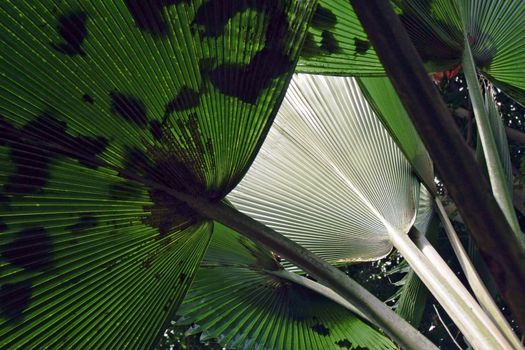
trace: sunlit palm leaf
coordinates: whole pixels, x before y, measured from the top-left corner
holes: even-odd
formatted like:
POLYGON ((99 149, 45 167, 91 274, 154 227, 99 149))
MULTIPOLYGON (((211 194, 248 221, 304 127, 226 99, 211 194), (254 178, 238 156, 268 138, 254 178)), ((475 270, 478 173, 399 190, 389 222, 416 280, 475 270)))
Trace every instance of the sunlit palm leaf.
POLYGON ((385 75, 384 70, 368 40, 366 35, 349 2, 344 0, 319 0, 318 5, 307 33, 299 62, 296 71, 306 73, 318 73, 336 75, 348 74, 360 76, 385 75))
POLYGON ((227 348, 244 349, 352 349, 357 347, 372 349, 396 349, 395 345, 368 324, 334 302, 301 285, 273 274, 283 269, 270 253, 222 225, 215 224, 213 239, 194 281, 178 313, 182 316, 177 323, 183 325, 192 325, 188 333, 203 332, 201 339, 217 338, 220 343, 227 348))
POLYGON ((314 5, 310 2, 220 1, 65 1, 34 1, 5 1, 0 4, 0 69, 2 80, 0 91, 0 346, 8 348, 147 348, 178 305, 189 284, 210 237, 210 224, 188 207, 150 184, 155 184, 208 199, 220 199, 239 181, 253 158, 275 114, 296 61, 314 5))
POLYGON ((363 77, 358 79, 359 85, 365 96, 377 115, 386 127, 398 146, 403 152, 409 162, 424 184, 429 188, 434 188, 434 174, 432 161, 422 141, 416 131, 393 86, 387 77, 363 77))
POLYGON ((330 262, 376 259, 387 254, 392 247, 389 242, 388 231, 391 227, 407 233, 416 215, 417 182, 406 159, 368 105, 355 80, 351 78, 316 76, 312 75, 295 75, 275 122, 257 158, 244 179, 228 197, 239 209, 301 244, 330 262))

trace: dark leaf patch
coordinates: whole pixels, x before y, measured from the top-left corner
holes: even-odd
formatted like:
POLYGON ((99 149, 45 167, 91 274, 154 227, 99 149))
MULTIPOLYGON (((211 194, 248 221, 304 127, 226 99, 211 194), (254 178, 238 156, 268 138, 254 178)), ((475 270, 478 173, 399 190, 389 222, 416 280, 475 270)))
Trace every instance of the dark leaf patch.
POLYGON ((208 76, 213 70, 216 65, 216 60, 213 58, 203 58, 199 60, 199 70, 203 76, 208 76))
POLYGON ((97 218, 89 215, 85 215, 80 217, 78 222, 75 224, 69 227, 69 230, 74 233, 79 233, 92 228, 96 227, 98 222, 97 218))
POLYGON ((199 92, 187 87, 183 87, 174 99, 167 103, 165 110, 165 114, 164 118, 166 118, 175 111, 179 111, 188 109, 196 107, 199 105, 200 99, 199 92))
POLYGON ((221 65, 210 72, 210 80, 223 94, 236 97, 247 103, 255 104, 262 90, 268 87, 273 79, 285 73, 292 68, 292 63, 287 55, 278 50, 272 50, 265 48, 256 54, 252 60, 248 65, 227 64, 221 65))
POLYGON ((148 125, 148 120, 144 103, 137 98, 132 96, 123 94, 117 91, 113 91, 110 93, 111 101, 111 110, 114 114, 119 116, 126 121, 134 124, 140 127, 144 127, 148 125))
POLYGON ((1 233, 7 230, 7 226, 4 222, 0 221, 0 233, 1 233))
POLYGON ((182 284, 185 282, 187 277, 186 274, 182 273, 179 276, 179 283, 182 284))
POLYGON ((126 153, 124 165, 125 169, 139 175, 144 176, 145 174, 150 172, 153 165, 152 161, 149 159, 143 151, 137 148, 129 148, 124 152, 126 153))
POLYGON ((211 69, 205 67, 201 72, 202 76, 208 75, 214 86, 226 95, 236 97, 245 102, 254 104, 262 90, 268 87, 272 80, 292 69, 292 63, 284 50, 284 41, 288 32, 288 19, 283 8, 283 2, 278 0, 254 0, 250 1, 228 0, 217 0, 204 3, 198 10, 192 25, 202 28, 200 35, 214 37, 222 35, 226 24, 232 17, 249 9, 255 10, 268 17, 268 23, 265 35, 265 48, 257 53, 249 64, 245 65, 227 63, 211 69))
POLYGON ((152 136, 157 140, 161 140, 164 132, 162 127, 162 123, 156 120, 152 120, 154 121, 150 121, 149 125, 152 136))
POLYGON ((3 204, 8 203, 9 199, 7 196, 1 193, 0 194, 0 204, 3 204))
POLYGON ((328 31, 323 31, 322 34, 321 44, 321 48, 325 51, 331 54, 338 53, 341 51, 338 43, 333 33, 328 31))
POLYGON ((203 28, 202 35, 210 37, 217 37, 223 34, 224 29, 228 21, 236 15, 250 9, 255 10, 268 16, 269 23, 266 35, 266 46, 274 46, 271 41, 276 41, 281 42, 288 29, 288 20, 283 8, 283 1, 277 0, 210 0, 199 7, 194 19, 193 25, 203 28))
POLYGON ((406 27, 411 29, 407 31, 413 43, 424 62, 432 61, 435 62, 446 62, 455 61, 460 62, 462 55, 462 44, 456 47, 452 47, 439 38, 430 31, 427 30, 428 24, 421 18, 430 18, 434 17, 435 25, 446 30, 446 31, 451 38, 461 38, 462 43, 463 34, 458 28, 451 26, 443 21, 435 18, 432 14, 431 1, 421 2, 422 6, 419 6, 417 11, 412 10, 412 7, 404 5, 403 2, 399 2, 403 12, 399 17, 401 21, 406 27))
POLYGON ((88 33, 86 23, 88 17, 85 12, 74 12, 59 16, 57 30, 64 41, 58 44, 51 44, 54 49, 66 55, 71 56, 80 55, 84 56, 85 54, 81 46, 88 33))
POLYGON ((155 36, 167 36, 167 25, 163 10, 164 12, 164 7, 181 3, 189 3, 189 0, 125 0, 125 3, 138 28, 155 36))
POLYGON ((20 281, 22 282, 4 284, 0 286, 0 309, 2 316, 16 322, 22 318, 24 310, 28 307, 31 297, 32 292, 31 289, 31 283, 28 281, 20 281))
POLYGON ((317 323, 311 327, 313 331, 314 331, 319 334, 324 336, 328 336, 330 333, 330 331, 327 327, 320 323, 317 323))
POLYGON ((15 265, 30 271, 43 271, 53 266, 53 260, 51 254, 53 247, 51 238, 44 228, 40 227, 35 227, 20 231, 12 242, 1 247, 1 254, 7 261, 15 265))
POLYGON ((369 41, 366 40, 362 40, 356 37, 354 38, 355 52, 356 54, 365 55, 369 49, 371 45, 369 41))
POLYGON ((12 149, 10 155, 16 166, 16 173, 8 177, 8 182, 4 185, 4 189, 7 193, 16 194, 27 194, 34 193, 41 189, 47 182, 51 153, 44 149, 40 149, 37 145, 25 144, 16 144, 12 149))
POLYGON ((11 125, 4 117, 0 116, 0 145, 4 146, 9 144, 8 140, 9 141, 17 131, 16 128, 11 125))
POLYGON ((201 196, 205 194, 204 186, 199 182, 196 179, 195 173, 188 168, 183 161, 181 161, 175 154, 170 154, 158 159, 157 158, 155 165, 147 176, 166 186, 177 191, 201 196), (171 176, 166 176, 167 173, 171 176))
POLYGON ((352 344, 349 340, 345 338, 345 339, 340 340, 334 343, 337 345, 341 348, 350 349, 352 349, 352 344))
MULTIPOLYGON (((151 154, 155 161, 148 159, 142 150, 134 149, 130 149, 127 153, 127 159, 125 163, 126 170, 145 179, 156 182, 174 190, 185 193, 204 195, 204 187, 196 181, 195 176, 184 163, 177 157, 175 152, 164 153, 157 150, 152 150, 151 154)), ((153 189, 149 191, 150 198, 153 204, 144 207, 144 210, 152 214, 143 219, 144 223, 150 226, 158 229, 161 236, 177 230, 182 230, 194 224, 203 218, 183 202, 161 190, 153 189)), ((127 177, 126 173, 121 176, 127 177)))
POLYGON ((127 201, 141 197, 140 196, 140 192, 138 188, 137 189, 137 184, 130 182, 125 181, 121 182, 114 183, 109 186, 108 193, 110 198, 118 200, 127 201))
POLYGON ((92 104, 94 103, 94 98, 90 95, 86 93, 82 96, 82 100, 87 103, 92 104))
POLYGON ((317 56, 322 54, 322 50, 321 49, 316 43, 312 34, 308 32, 307 32, 305 36, 305 38, 303 46, 301 52, 301 56, 304 57, 310 57, 317 56))
POLYGON ((25 124, 21 129, 17 129, 4 120, 0 120, 0 134, 4 143, 11 147, 10 157, 15 165, 16 172, 9 177, 4 189, 7 193, 20 195, 34 193, 41 189, 47 182, 49 175, 49 164, 54 157, 64 156, 76 159, 83 165, 94 168, 99 163, 95 156, 104 151, 107 145, 107 139, 100 137, 95 138, 79 136, 73 136, 67 133, 67 124, 46 113, 25 124))
POLYGON ((158 229, 161 237, 173 232, 183 230, 198 222, 203 219, 201 216, 183 202, 170 195, 163 191, 157 190, 150 191, 150 195, 153 205, 144 207, 145 210, 150 212, 152 214, 143 220, 144 223, 150 226, 158 229))
POLYGON ((318 5, 314 14, 311 22, 311 26, 317 29, 322 30, 327 30, 331 29, 335 26, 337 22, 337 18, 331 10, 324 7, 320 5, 318 5))

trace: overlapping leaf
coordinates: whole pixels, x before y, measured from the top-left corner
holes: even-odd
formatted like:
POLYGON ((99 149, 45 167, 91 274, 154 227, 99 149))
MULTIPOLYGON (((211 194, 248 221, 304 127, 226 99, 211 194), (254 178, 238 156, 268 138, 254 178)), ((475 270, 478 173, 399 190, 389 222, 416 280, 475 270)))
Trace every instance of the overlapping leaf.
POLYGON ((217 338, 220 343, 227 348, 244 349, 352 349, 361 348, 386 350, 397 348, 391 341, 346 309, 316 292, 273 273, 283 270, 272 254, 231 230, 219 224, 215 224, 213 239, 192 285, 178 313, 183 316, 176 323, 191 326, 187 333, 203 332, 201 339, 217 338))
POLYGON ((319 0, 317 7, 309 27, 296 71, 302 73, 364 76, 385 75, 384 70, 349 2, 344 0, 319 0))
POLYGON ((309 2, 236 1, 49 1, 5 1, 0 4, 0 195, 0 348, 147 348, 179 303, 203 255, 210 236, 211 225, 183 203, 161 191, 161 186, 210 199, 220 199, 240 180, 254 156, 274 116, 296 61, 314 5, 309 2))
MULTIPOLYGON (((453 68, 461 63, 464 34, 468 36, 477 67, 498 86, 523 105, 525 102, 525 68, 522 63, 525 59, 525 4, 521 1, 477 0, 458 1, 454 0, 395 0, 395 8, 429 71, 440 71, 453 68)), ((363 30, 349 2, 337 0, 321 0, 318 12, 318 26, 314 20, 309 31, 310 40, 317 45, 313 51, 305 44, 298 71, 321 74, 363 76, 382 75, 382 69, 373 50, 369 45, 363 30), (322 39, 329 38, 331 51, 323 50, 322 39)))
POLYGON ((405 157, 368 105, 355 80, 351 78, 304 75, 299 74, 294 76, 275 122, 256 160, 241 183, 228 197, 239 209, 299 243, 330 262, 376 259, 388 253, 392 246, 389 240, 388 230, 408 231, 415 218, 418 184, 405 157))
POLYGON ((525 68, 522 63, 525 59, 525 47, 523 43, 525 36, 525 5, 522 1, 472 0, 465 1, 445 0, 433 1, 400 1, 400 6, 403 10, 401 17, 405 23, 409 33, 424 60, 430 64, 438 66, 448 63, 452 64, 460 64, 462 55, 464 35, 467 35, 474 59, 478 68, 497 85, 500 84, 502 89, 509 88, 509 92, 521 103, 525 103, 520 97, 525 89, 525 68))
POLYGON ((368 102, 372 107, 374 111, 388 130, 390 134, 424 184, 429 188, 434 188, 434 173, 432 161, 421 139, 417 133, 393 86, 387 77, 362 77, 358 79, 359 85, 368 102))

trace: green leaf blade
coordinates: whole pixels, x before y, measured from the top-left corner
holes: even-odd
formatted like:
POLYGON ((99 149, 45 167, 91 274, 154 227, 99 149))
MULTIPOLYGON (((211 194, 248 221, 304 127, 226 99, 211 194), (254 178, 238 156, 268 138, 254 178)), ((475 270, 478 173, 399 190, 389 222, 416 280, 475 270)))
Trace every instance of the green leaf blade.
POLYGON ((273 259, 269 252, 262 249, 256 254, 246 248, 255 245, 228 228, 216 224, 212 243, 187 297, 178 312, 182 316, 177 323, 181 325, 198 324, 189 329, 188 334, 205 330, 200 339, 217 338, 220 343, 227 348, 249 349, 255 348, 266 349, 333 349, 361 347, 384 350, 395 348, 394 344, 370 326, 351 313, 333 302, 311 290, 289 280, 278 277, 257 263, 264 255, 267 260, 273 259), (236 267, 225 266, 215 259, 226 249, 231 249, 232 244, 242 257, 236 267), (250 262, 245 258, 249 255, 253 255, 250 262), (236 243, 232 243, 232 238, 237 239, 236 243))
POLYGON ((331 75, 374 76, 384 76, 384 70, 371 45, 368 41, 367 36, 348 1, 338 0, 320 0, 308 30, 296 71, 298 73, 322 74, 331 75))
POLYGON ((0 69, 3 84, 0 93, 0 249, 1 343, 14 348, 36 342, 41 347, 82 347, 149 348, 182 299, 210 239, 211 224, 184 203, 167 194, 165 188, 209 200, 220 200, 239 182, 252 161, 276 113, 296 63, 314 3, 294 1, 270 4, 263 1, 230 3, 197 1, 149 2, 132 0, 56 2, 44 0, 35 2, 6 1, 0 5, 1 52, 0 69), (9 302, 18 291, 21 297, 9 302))

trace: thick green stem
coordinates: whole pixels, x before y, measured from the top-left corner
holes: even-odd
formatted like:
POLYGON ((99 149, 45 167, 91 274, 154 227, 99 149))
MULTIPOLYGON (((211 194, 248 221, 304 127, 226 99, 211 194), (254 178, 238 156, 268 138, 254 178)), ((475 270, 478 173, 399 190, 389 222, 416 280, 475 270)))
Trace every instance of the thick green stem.
POLYGON ((514 349, 523 349, 522 345, 518 338, 495 303, 476 270, 463 247, 455 230, 447 215, 443 206, 439 198, 435 198, 437 211, 450 243, 452 247, 470 286, 476 298, 482 307, 498 328, 505 336, 509 342, 513 345, 514 349))
POLYGON ((525 330, 525 299, 522 294, 525 283, 525 244, 513 231, 492 194, 492 190, 481 169, 477 164, 473 154, 454 123, 437 90, 433 85, 424 68, 423 63, 397 15, 393 11, 390 0, 352 0, 351 2, 371 41, 415 127, 424 143, 450 195, 456 204, 465 223, 475 241, 503 296, 511 308, 515 320, 525 330))
POLYGON ((416 243, 412 242, 406 233, 390 231, 390 238, 394 245, 408 262, 412 268, 456 324, 470 344, 477 350, 508 350, 512 348, 505 337, 498 329, 492 321, 483 311, 452 271, 430 245, 424 236, 413 227, 411 232, 415 239, 416 243))
POLYGON ((483 98, 473 57, 471 51, 469 42, 467 37, 465 37, 463 60, 463 68, 474 113, 485 159, 490 182, 494 196, 515 234, 520 240, 522 234, 515 214, 508 182, 502 164, 493 132, 483 98))

